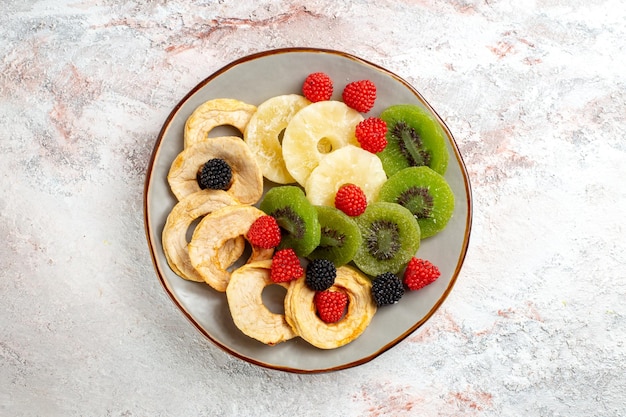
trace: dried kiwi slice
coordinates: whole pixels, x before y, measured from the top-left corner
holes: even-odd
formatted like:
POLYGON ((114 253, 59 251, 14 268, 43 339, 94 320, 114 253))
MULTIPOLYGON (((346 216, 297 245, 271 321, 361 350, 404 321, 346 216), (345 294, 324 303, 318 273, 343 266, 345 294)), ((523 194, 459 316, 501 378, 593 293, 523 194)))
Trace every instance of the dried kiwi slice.
POLYGON ((308 255, 319 245, 321 233, 316 209, 308 200, 302 190, 296 186, 279 186, 271 189, 266 193, 259 207, 265 213, 274 217, 281 229, 282 238, 278 249, 290 247, 295 251, 298 256, 304 257, 308 255))
POLYGON ((416 218, 420 226, 422 239, 435 235, 445 228, 453 213, 455 201, 454 195, 448 183, 443 176, 428 167, 423 166, 406 168, 393 175, 384 183, 379 192, 378 200, 396 203, 406 207, 416 218))
POLYGON ((338 267, 346 264, 352 260, 361 244, 362 239, 360 230, 356 222, 337 208, 329 206, 315 206, 317 212, 321 230, 321 237, 319 246, 308 256, 311 259, 326 259, 331 261, 338 267))
POLYGON ((373 276, 386 272, 397 273, 416 253, 420 245, 420 229, 416 219, 409 210, 398 204, 387 202, 377 202, 369 205, 363 214, 356 218, 362 235, 362 243, 354 257, 354 262, 364 273, 373 276))
POLYGON ((416 105, 406 104, 389 106, 379 115, 387 124, 387 137, 388 144, 384 150, 378 154, 383 164, 384 169, 388 178, 401 169, 413 166, 426 166, 443 175, 446 171, 449 157, 444 133, 437 121, 422 108, 416 105))

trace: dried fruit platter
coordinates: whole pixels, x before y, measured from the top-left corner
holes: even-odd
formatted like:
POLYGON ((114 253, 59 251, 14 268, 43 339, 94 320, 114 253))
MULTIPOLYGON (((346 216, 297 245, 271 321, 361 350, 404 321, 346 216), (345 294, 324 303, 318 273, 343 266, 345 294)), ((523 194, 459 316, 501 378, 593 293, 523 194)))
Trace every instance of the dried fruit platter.
MULTIPOLYGON (((174 303, 200 332, 225 351, 244 360, 265 367, 287 371, 309 373, 343 369, 367 362, 397 344, 426 322, 443 302, 452 289, 462 266, 469 242, 472 214, 470 185, 464 163, 452 135, 439 116, 415 89, 400 77, 376 65, 342 52, 307 48, 292 48, 263 52, 236 60, 208 77, 187 94, 175 107, 165 122, 157 140, 148 169, 145 187, 144 204, 146 235, 157 275, 165 290, 174 303), (272 345, 264 344, 244 334, 233 321, 226 294, 202 282, 180 278, 181 273, 170 266, 162 238, 168 217, 177 203, 179 195, 174 195, 168 179, 175 161, 186 147, 186 124, 194 112, 212 99, 226 97, 257 106, 274 97, 286 95, 302 94, 304 81, 313 69, 328 75, 336 84, 330 100, 338 102, 342 100, 341 94, 346 85, 359 80, 369 80, 377 87, 376 99, 371 109, 360 109, 364 118, 377 117, 386 109, 398 104, 414 106, 431 119, 442 136, 448 159, 442 173, 454 198, 453 210, 444 229, 422 240, 416 255, 438 266, 440 275, 436 281, 419 290, 408 293, 397 304, 378 308, 366 329, 355 339, 331 351, 318 348, 298 337, 272 345)), ((216 126, 210 136, 243 136, 233 126, 216 126)), ((280 305, 284 292, 275 292, 263 301, 280 305)), ((263 194, 280 186, 265 179, 261 185, 263 194)), ((223 147, 225 155, 237 147, 226 141, 223 147)), ((192 225, 186 237, 191 240, 192 225)), ((260 259, 259 265, 268 261, 260 259)), ((247 171, 246 166, 237 169, 247 171)), ((294 169, 296 176, 302 174, 294 169)), ((323 184, 312 188, 318 190, 323 184)), ((234 239, 227 244, 236 244, 234 239)))

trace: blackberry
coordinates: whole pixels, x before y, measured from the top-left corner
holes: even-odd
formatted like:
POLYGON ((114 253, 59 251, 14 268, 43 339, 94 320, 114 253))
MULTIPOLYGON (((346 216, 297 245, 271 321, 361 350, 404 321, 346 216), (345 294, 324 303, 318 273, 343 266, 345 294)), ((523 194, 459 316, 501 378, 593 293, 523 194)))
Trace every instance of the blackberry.
POLYGON ((391 304, 398 302, 404 293, 404 287, 400 278, 396 275, 390 272, 386 272, 376 276, 372 283, 372 295, 375 302, 379 307, 391 304))
POLYGON ((207 161, 199 171, 197 177, 198 183, 201 189, 206 189, 225 190, 229 188, 232 178, 232 169, 225 160, 219 158, 215 158, 207 161))
POLYGON ((333 285, 335 280, 337 271, 334 263, 326 259, 314 259, 307 265, 305 283, 312 291, 325 291, 333 285))

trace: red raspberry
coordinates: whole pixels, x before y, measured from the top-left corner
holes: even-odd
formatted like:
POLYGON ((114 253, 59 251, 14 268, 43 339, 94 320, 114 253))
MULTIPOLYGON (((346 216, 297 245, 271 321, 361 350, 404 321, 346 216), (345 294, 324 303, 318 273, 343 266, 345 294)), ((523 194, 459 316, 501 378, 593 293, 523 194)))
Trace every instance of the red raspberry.
POLYGON ((338 321, 343 317, 345 309, 348 303, 348 296, 343 292, 326 290, 321 292, 316 292, 314 296, 314 302, 318 315, 323 322, 327 323, 333 323, 338 321))
POLYGON ((343 89, 342 97, 345 104, 358 111, 364 113, 368 112, 373 106, 376 99, 376 87, 372 81, 368 80, 361 80, 359 81, 351 82, 343 89))
POLYGON ((366 196, 360 187, 354 184, 343 184, 338 190, 335 196, 335 207, 350 216, 358 216, 364 212, 367 206, 367 201, 366 196))
POLYGON ((410 290, 418 290, 435 281, 440 275, 439 269, 429 261, 413 257, 408 264, 404 274, 404 282, 410 290))
POLYGON ((355 135, 362 148, 374 154, 383 151, 388 143, 386 139, 387 127, 386 122, 379 118, 371 117, 362 121, 356 126, 355 135))
POLYGON ((304 274, 304 270, 301 265, 298 257, 293 249, 288 248, 277 251, 273 256, 270 273, 271 280, 276 283, 283 282, 287 282, 302 277, 304 274))
POLYGON ((265 249, 277 247, 281 240, 281 233, 280 228, 275 218, 269 215, 265 215, 258 218, 254 221, 249 230, 246 237, 251 244, 265 249))
POLYGON ((333 83, 331 79, 327 74, 320 72, 309 74, 303 84, 302 88, 303 94, 309 101, 314 102, 330 100, 333 92, 333 83))

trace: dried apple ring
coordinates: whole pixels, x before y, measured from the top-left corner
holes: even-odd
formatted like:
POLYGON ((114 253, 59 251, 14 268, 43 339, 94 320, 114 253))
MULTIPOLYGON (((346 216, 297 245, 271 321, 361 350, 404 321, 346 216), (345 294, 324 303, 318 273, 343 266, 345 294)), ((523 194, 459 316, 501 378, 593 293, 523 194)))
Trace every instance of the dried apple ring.
POLYGON ((371 281, 364 275, 353 267, 343 266, 337 269, 337 274, 334 285, 328 290, 345 292, 348 297, 348 305, 346 313, 342 319, 334 323, 325 323, 317 316, 314 301, 315 292, 307 287, 304 279, 295 280, 289 288, 285 300, 285 314, 287 321, 298 335, 311 344, 322 349, 332 349, 345 345, 360 336, 372 320, 377 308, 371 296, 371 281))
MULTIPOLYGON (((178 275, 186 280, 204 282, 204 280, 191 265, 187 248, 187 232, 192 223, 197 219, 225 206, 239 204, 223 190, 201 190, 187 196, 176 204, 168 216, 162 234, 163 250, 170 268, 178 275)), ((242 238, 228 241, 221 252, 225 262, 233 262, 241 256, 245 247, 245 242, 242 238)))
POLYGON ((257 109, 256 106, 235 99, 219 98, 207 101, 196 108, 189 117, 186 122, 184 132, 184 147, 186 148, 206 139, 209 132, 218 126, 227 125, 233 126, 243 133, 250 119, 257 109))
POLYGON ((246 264, 233 271, 226 289, 226 294, 230 311, 235 325, 246 335, 268 345, 273 345, 294 338, 296 334, 286 320, 284 315, 271 312, 264 304, 262 298, 263 289, 267 286, 273 284, 288 288, 289 283, 276 284, 270 279, 271 260, 265 260, 246 264))
MULTIPOLYGON (((221 208, 205 216, 196 227, 188 247, 189 257, 192 265, 206 283, 219 292, 225 292, 231 274, 228 270, 235 262, 220 254, 224 245, 230 240, 245 236, 253 222, 258 218, 266 214, 254 206, 244 205, 234 205, 221 208)), ((271 257, 273 250, 261 250, 253 246, 251 260, 262 260, 271 257)))
POLYGON ((259 200, 263 191, 263 178, 261 170, 257 164, 254 157, 247 144, 240 138, 229 136, 213 138, 209 141, 200 142, 183 150, 175 159, 170 168, 167 178, 172 191, 178 200, 201 189, 197 180, 197 174, 199 170, 208 160, 217 158, 222 159, 229 165, 232 171, 232 183, 226 192, 242 204, 253 204, 259 200))

